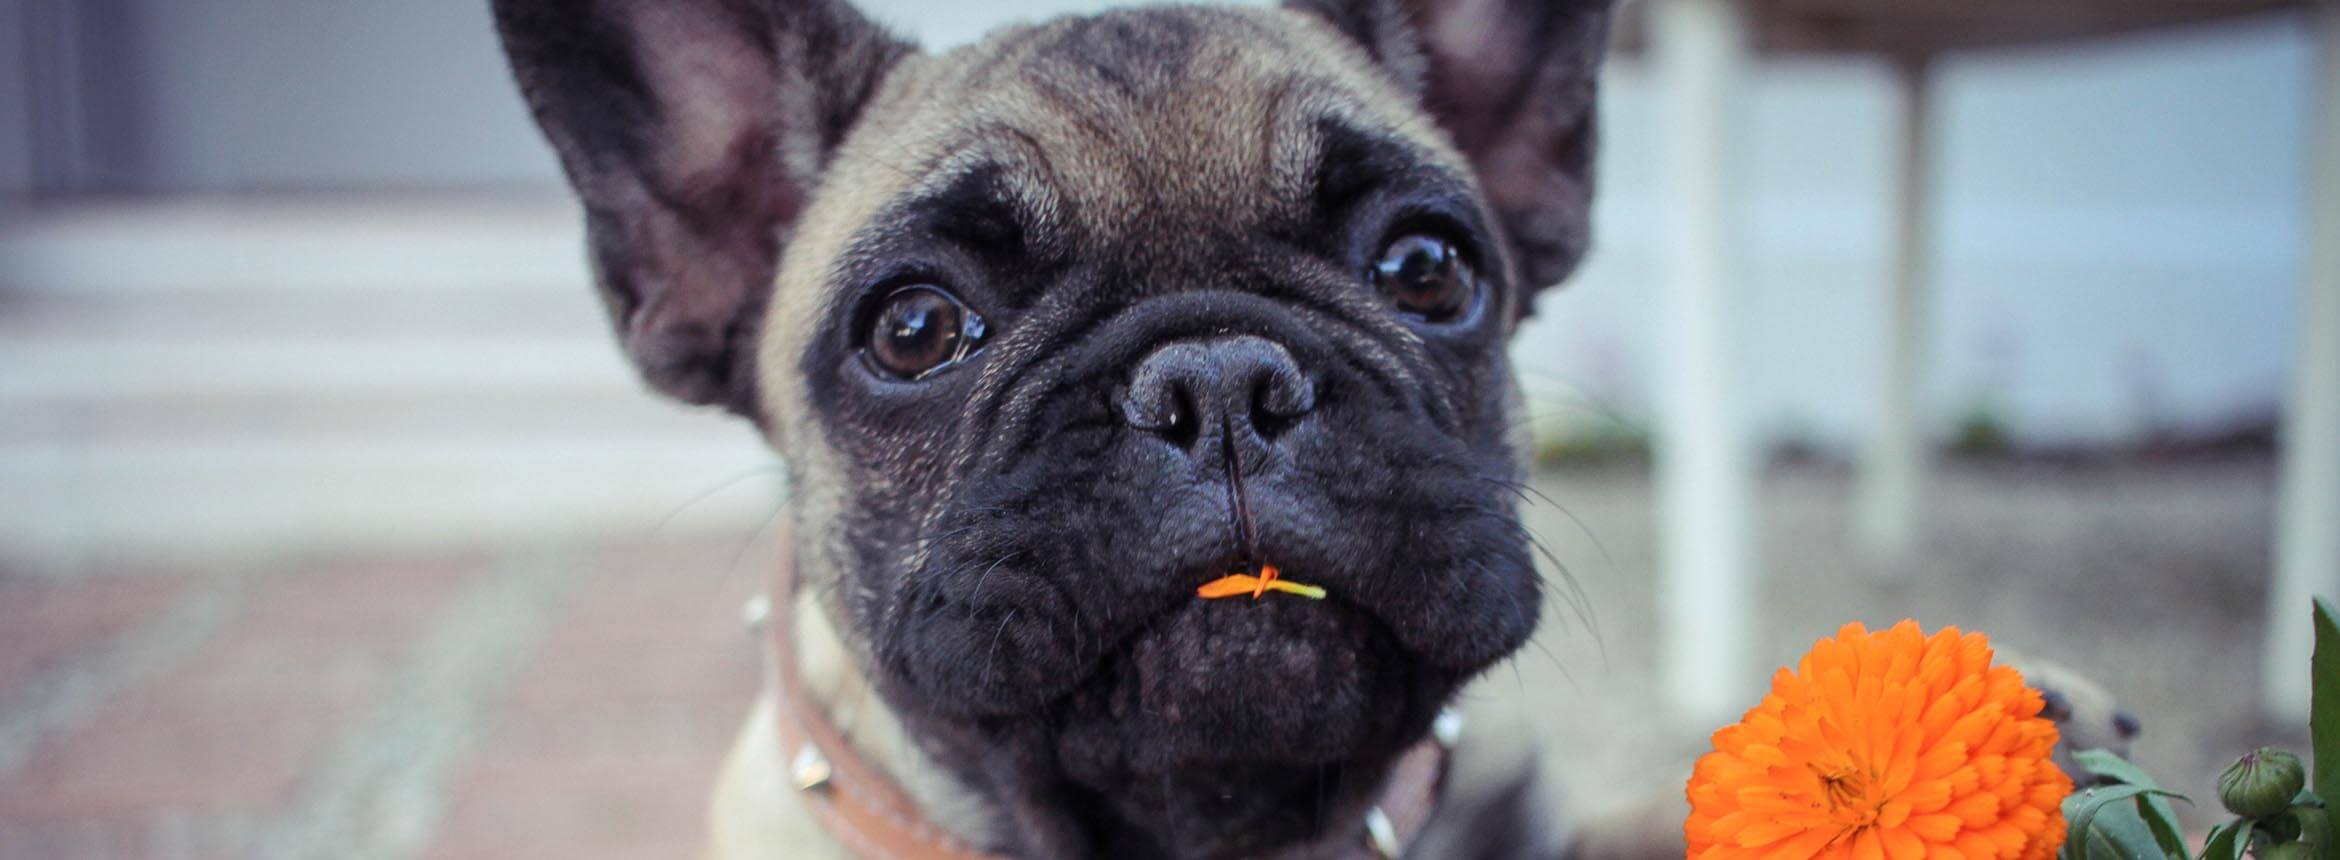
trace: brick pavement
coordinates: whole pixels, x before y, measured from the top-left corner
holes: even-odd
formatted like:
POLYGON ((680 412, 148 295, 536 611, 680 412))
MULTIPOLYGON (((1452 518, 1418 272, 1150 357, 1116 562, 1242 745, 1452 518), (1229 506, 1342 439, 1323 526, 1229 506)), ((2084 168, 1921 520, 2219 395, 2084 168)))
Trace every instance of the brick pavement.
POLYGON ((730 573, 738 539, 600 547, 502 549, 457 555, 287 561, 241 570, 119 569, 59 578, 0 571, 0 858, 207 857, 670 857, 688 854, 698 835, 707 784, 756 683, 754 660, 737 622, 739 605, 760 581, 756 548, 730 573))
MULTIPOLYGON (((706 789, 757 681, 753 654, 739 626, 740 603, 757 589, 769 550, 736 538, 658 541, 637 536, 576 545, 488 548, 459 553, 302 559, 228 570, 193 564, 124 565, 71 574, 0 569, 0 858, 362 857, 367 858, 688 857, 700 833, 706 789)), ((2250 712, 2273 473, 2263 460, 2056 472, 1966 468, 1944 472, 1930 551, 1899 579, 1879 579, 1848 543, 1844 476, 1823 470, 1790 471, 1765 480, 1766 587, 1759 665, 1787 660, 1848 617, 1884 624, 1904 615, 1970 626, 2091 673, 2146 717, 2137 760, 2165 782, 2202 798, 2223 762, 2258 743, 2300 744, 2298 727, 2257 725, 2250 712)), ((1601 621, 1597 632, 1555 602, 1539 645, 1512 665, 1546 758, 1579 811, 1614 807, 1637 796, 1674 797, 1706 727, 1670 726, 1651 685, 1654 541, 1650 485, 1638 472, 1540 476, 1528 523, 1575 576, 1601 621)))

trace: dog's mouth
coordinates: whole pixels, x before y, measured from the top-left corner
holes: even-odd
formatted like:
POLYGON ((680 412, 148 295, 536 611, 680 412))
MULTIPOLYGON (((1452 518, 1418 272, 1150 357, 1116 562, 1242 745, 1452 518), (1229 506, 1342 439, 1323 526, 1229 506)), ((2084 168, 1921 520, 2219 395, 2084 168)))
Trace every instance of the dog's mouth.
POLYGON ((1532 566, 1504 505, 1484 499, 1487 483, 1468 462, 1383 475, 1371 467, 1342 472, 1324 464, 1246 474, 1230 447, 1225 483, 1170 480, 1082 492, 1042 492, 1017 473, 932 522, 927 551, 890 584, 874 627, 877 655, 924 711, 983 727, 1033 731, 1054 747, 1056 763, 1071 781, 1108 793, 1132 780, 1207 779, 1271 769, 1312 772, 1386 760, 1424 732, 1439 706, 1468 677, 1513 651, 1533 629, 1539 593, 1532 566), (1256 583, 1249 593, 1210 587, 1233 572, 1256 583), (1258 585, 1270 567, 1305 594, 1258 585))
POLYGON ((1427 726, 1428 719, 1451 689, 1406 654, 1381 622, 1360 605, 1331 596, 1321 601, 1270 592, 1260 598, 1190 599, 1154 618, 1113 653, 1053 711, 1055 759, 1064 780, 1155 841, 1213 856, 1253 855, 1325 828, 1327 821, 1354 812, 1378 783, 1382 766, 1427 726))
POLYGON ((1334 593, 1321 600, 1269 590, 1259 596, 1183 600, 1141 627, 1061 704, 1060 755, 1074 779, 1094 784, 1232 765, 1319 766, 1351 759, 1363 752, 1394 745, 1424 706, 1423 671, 1372 612, 1334 593))
POLYGON ((1066 701, 1060 748, 1076 773, 1104 783, 1134 775, 1154 775, 1228 765, 1320 765, 1342 761, 1375 746, 1376 735, 1395 732, 1393 721, 1414 684, 1410 658, 1367 608, 1305 583, 1306 567, 1286 575, 1263 552, 1247 481, 1226 426, 1226 522, 1236 554, 1222 564, 1189 573, 1198 590, 1142 626, 1066 701))

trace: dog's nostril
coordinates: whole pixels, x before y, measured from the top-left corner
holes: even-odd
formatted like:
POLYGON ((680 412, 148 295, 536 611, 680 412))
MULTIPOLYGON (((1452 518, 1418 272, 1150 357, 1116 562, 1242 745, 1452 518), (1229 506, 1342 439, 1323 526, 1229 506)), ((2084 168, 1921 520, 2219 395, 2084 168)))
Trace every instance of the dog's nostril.
POLYGON ((1125 423, 1134 428, 1151 431, 1164 431, 1178 423, 1183 416, 1178 402, 1180 398, 1175 391, 1158 391, 1141 388, 1139 383, 1133 383, 1119 398, 1119 406, 1125 423))
POLYGON ((1167 437, 1187 448, 1200 436, 1194 429, 1229 423, 1264 440, 1275 435, 1314 408, 1316 391, 1285 347, 1263 338, 1247 335, 1179 341, 1158 347, 1139 362, 1121 396, 1120 411, 1128 426, 1167 437))
POLYGON ((1120 409, 1125 423, 1136 429, 1161 436, 1182 447, 1189 447, 1199 435, 1201 425, 1193 396, 1185 386, 1173 384, 1164 389, 1125 393, 1121 398, 1120 409))

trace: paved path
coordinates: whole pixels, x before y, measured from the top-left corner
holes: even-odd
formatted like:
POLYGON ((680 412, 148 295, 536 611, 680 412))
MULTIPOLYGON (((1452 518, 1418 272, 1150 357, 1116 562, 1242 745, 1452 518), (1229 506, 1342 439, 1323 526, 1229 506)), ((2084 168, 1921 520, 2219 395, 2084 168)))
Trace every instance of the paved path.
MULTIPOLYGON (((408 556, 321 557, 232 568, 163 562, 75 572, 0 570, 0 858, 564 858, 689 856, 697 840, 707 784, 754 688, 755 660, 737 619, 741 602, 759 586, 765 549, 738 538, 664 543, 615 536, 608 541, 408 556)), ((1898 583, 1883 584, 1846 548, 1844 475, 1801 469, 1767 479, 1761 520, 1768 571, 1760 671, 1786 660, 1848 618, 1884 624, 1904 615, 1979 628, 2095 674, 2146 716, 2141 762, 2202 799, 2222 759, 2260 740, 2297 742, 2297 733, 2257 726, 2248 716, 2272 474, 2263 461, 2057 472, 1959 469, 1942 483, 1935 541, 1898 583)), ((1509 669, 1537 712, 1546 755, 1586 809, 1677 791, 1704 727, 1669 726, 1649 684, 1650 487, 1637 472, 1548 474, 1530 522, 1582 586, 1600 635, 1556 598, 1542 639, 1509 669)))
POLYGON ((754 687, 754 661, 738 622, 739 605, 759 581, 753 557, 727 575, 737 540, 688 545, 516 549, 436 558, 328 559, 229 572, 156 568, 88 573, 64 580, 28 575, 0 576, 0 857, 568 858, 689 856, 696 840, 708 781, 754 687))

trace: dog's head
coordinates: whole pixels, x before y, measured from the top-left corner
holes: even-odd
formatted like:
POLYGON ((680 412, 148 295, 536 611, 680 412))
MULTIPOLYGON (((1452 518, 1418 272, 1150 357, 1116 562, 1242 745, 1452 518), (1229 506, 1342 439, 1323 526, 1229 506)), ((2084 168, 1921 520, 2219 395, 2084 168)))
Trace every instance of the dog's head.
POLYGON ((1517 399, 1503 347, 1536 291, 1568 275, 1585 249, 1595 75, 1610 16, 1606 0, 1297 0, 1285 8, 1152 7, 1020 27, 938 56, 898 41, 837 0, 498 0, 498 22, 523 89, 585 203, 598 279, 625 348, 657 390, 752 418, 791 466, 801 566, 825 589, 889 699, 944 758, 1007 797, 1071 815, 1073 838, 1019 812, 1025 840, 1224 855, 1288 846, 1361 809, 1383 770, 1463 681, 1523 645, 1538 621, 1539 580, 1515 512, 1517 399), (1196 587, 1246 562, 1328 589, 1329 599, 1197 600, 1196 587))

